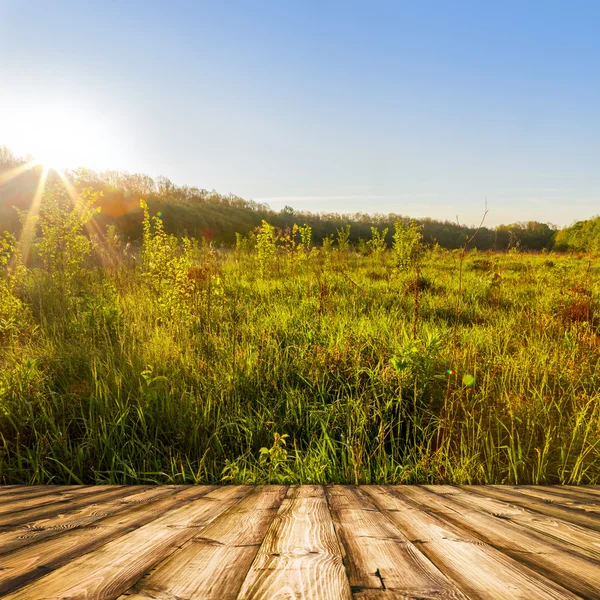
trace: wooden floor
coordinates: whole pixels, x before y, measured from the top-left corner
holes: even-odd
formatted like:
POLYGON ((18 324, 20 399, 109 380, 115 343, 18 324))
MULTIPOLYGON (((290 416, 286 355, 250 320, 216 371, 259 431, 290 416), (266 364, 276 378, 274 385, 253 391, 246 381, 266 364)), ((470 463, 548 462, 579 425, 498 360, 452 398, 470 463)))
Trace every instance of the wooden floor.
POLYGON ((132 600, 209 598, 214 599, 437 599, 551 599, 600 598, 600 487, 406 486, 330 486, 161 486, 0 486, 0 597, 18 599, 115 598, 132 600))

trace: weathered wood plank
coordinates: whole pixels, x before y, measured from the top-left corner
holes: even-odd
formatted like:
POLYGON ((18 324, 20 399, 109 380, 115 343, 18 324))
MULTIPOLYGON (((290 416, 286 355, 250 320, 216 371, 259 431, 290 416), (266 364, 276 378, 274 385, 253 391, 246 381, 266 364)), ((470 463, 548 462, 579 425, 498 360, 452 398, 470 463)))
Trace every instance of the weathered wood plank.
POLYGON ((526 496, 540 499, 547 502, 562 504, 569 506, 576 506, 592 512, 600 513, 600 505, 599 498, 586 492, 568 489, 564 489, 560 486, 493 486, 512 491, 526 496))
POLYGON ((239 600, 293 599, 346 600, 351 599, 351 592, 344 569, 341 552, 322 487, 310 485, 290 488, 254 560, 238 596, 239 600))
POLYGON ((354 598, 363 600, 457 598, 550 600, 600 597, 600 488, 588 486, 402 486, 393 488, 332 486, 325 491, 317 485, 289 489, 286 500, 280 501, 286 486, 207 488, 125 486, 0 486, 0 596, 23 599, 101 598, 181 600, 201 597, 220 600, 258 598, 354 598), (204 496, 204 505, 192 509, 189 502, 204 496), (342 571, 345 557, 348 579, 342 571))
POLYGON ((110 491, 108 487, 102 490, 94 489, 93 485, 88 487, 82 488, 74 490, 69 487, 55 491, 51 489, 49 493, 37 493, 31 496, 22 497, 18 496, 14 497, 10 496, 0 501, 0 524, 4 524, 4 517, 7 516, 11 517, 18 513, 44 506, 56 505, 60 509, 60 504, 68 502, 74 498, 84 497, 89 494, 96 495, 102 492, 110 491))
POLYGON ((333 486, 326 489, 327 496, 337 534, 345 551, 345 561, 350 585, 355 597, 360 592, 386 591, 386 598, 392 593, 397 593, 402 598, 439 598, 466 599, 463 593, 427 558, 380 512, 369 497, 356 487, 344 486, 333 486))
POLYGON ((373 589, 364 589, 357 591, 353 591, 353 600, 436 600, 440 597, 436 595, 429 595, 419 596, 412 594, 405 594, 396 590, 381 589, 377 590, 373 589))
POLYGON ((561 503, 564 499, 578 503, 591 505, 597 509, 600 508, 600 497, 583 489, 579 488, 564 486, 554 485, 552 486, 519 486, 520 488, 528 490, 538 490, 547 494, 549 499, 553 499, 557 502, 561 503))
MULTIPOLYGON (((113 487, 104 487, 95 492, 92 488, 84 493, 72 493, 65 491, 62 495, 62 499, 56 502, 38 505, 14 512, 10 512, 0 516, 0 531, 7 531, 34 521, 51 518, 58 515, 103 501, 124 497, 131 494, 131 489, 125 486, 117 486, 113 487)), ((140 489, 148 489, 150 486, 141 486, 140 489)))
POLYGON ((89 485, 46 485, 24 486, 16 486, 0 495, 0 504, 11 499, 40 497, 64 493, 75 496, 91 493, 97 493, 98 491, 112 489, 128 487, 139 487, 137 486, 129 486, 118 484, 99 484, 97 485, 91 484, 89 485))
POLYGON ((0 594, 6 593, 31 582, 66 564, 70 561, 163 516, 167 511, 177 509, 185 504, 214 490, 216 486, 203 486, 195 488, 190 492, 183 490, 177 494, 163 499, 157 498, 148 505, 136 504, 128 507, 121 513, 110 516, 88 526, 66 531, 57 539, 42 540, 20 549, 7 556, 0 557, 0 594))
POLYGON ((523 507, 535 512, 543 514, 575 524, 579 526, 591 529, 600 532, 600 515, 586 505, 566 499, 558 502, 554 499, 549 499, 545 496, 539 497, 520 493, 518 489, 502 486, 484 485, 486 486, 467 486, 470 492, 499 500, 523 507))
MULTIPOLYGON (((167 556, 249 492, 249 488, 242 486, 227 486, 209 491, 202 487, 183 490, 174 497, 131 509, 142 521, 150 515, 150 521, 140 527, 138 522, 122 515, 116 515, 108 519, 112 524, 107 534, 112 536, 112 541, 103 540, 101 547, 90 552, 88 547, 83 547, 86 554, 82 555, 78 537, 61 536, 55 549, 65 551, 65 543, 68 539, 72 544, 67 549, 73 558, 63 566, 5 597, 14 599, 39 598, 54 600, 66 598, 92 598, 96 599, 115 598, 167 556), (179 502, 178 507, 168 506, 169 501, 179 502)), ((44 548, 42 552, 34 557, 44 565, 47 561, 48 544, 54 540, 35 545, 44 548)), ((13 569, 24 568, 22 560, 13 565, 13 569)), ((91 536, 86 543, 95 545, 97 537, 91 536)), ((55 553, 54 561, 64 560, 55 553)), ((22 550, 31 552, 33 547, 29 546, 22 550)), ((81 535, 83 531, 77 530, 76 534, 81 535)))
MULTIPOLYGON (((529 487, 523 486, 508 486, 508 490, 529 498, 540 500, 546 503, 551 503, 574 508, 596 515, 600 518, 600 506, 595 502, 589 498, 582 498, 578 493, 563 493, 561 496, 560 493, 554 492, 543 486, 533 486, 529 487)), ((507 490, 507 486, 499 486, 495 485, 490 487, 507 490)))
POLYGON ((553 542, 561 545, 572 546, 579 552, 600 560, 600 533, 571 523, 566 521, 531 511, 528 509, 506 501, 502 501, 471 492, 471 486, 463 486, 459 488, 451 486, 422 486, 438 494, 443 494, 457 499, 472 508, 480 510, 493 516, 521 526, 547 537, 553 542))
POLYGON ((53 512, 48 516, 9 527, 0 527, 0 556, 13 552, 21 547, 63 534, 81 527, 87 526, 113 514, 125 511, 133 506, 154 501, 164 496, 183 490, 186 486, 164 486, 148 488, 133 486, 114 490, 113 494, 105 493, 95 499, 90 497, 88 502, 75 506, 69 505, 59 513, 53 512))
POLYGON ((363 486, 363 490, 373 499, 375 505, 406 535, 408 539, 463 591, 468 597, 480 600, 521 600, 525 598, 532 600, 574 600, 577 596, 489 545, 445 519, 443 515, 431 513, 425 506, 406 497, 403 492, 404 487, 394 488, 379 486, 363 486))
POLYGON ((287 486, 263 486, 257 488, 237 504, 216 519, 200 533, 171 555, 120 598, 129 600, 155 598, 174 598, 181 599, 202 598, 206 600, 235 600, 268 529, 276 515, 287 490, 287 486))
POLYGON ((571 490, 584 492, 588 494, 592 495, 596 497, 600 497, 600 486, 596 485, 581 485, 577 486, 571 485, 565 485, 563 486, 559 486, 565 489, 569 489, 571 490))
POLYGON ((9 497, 12 499, 46 495, 64 491, 73 491, 77 488, 88 488, 92 486, 51 485, 23 486, 0 486, 0 503, 7 501, 9 497))
POLYGON ((415 594, 404 594, 396 590, 390 590, 386 589, 384 590, 361 590, 352 592, 352 596, 353 600, 438 600, 439 596, 435 595, 415 596, 415 594))
POLYGON ((419 486, 407 486, 400 490, 394 487, 395 491, 422 508, 447 520, 469 533, 474 537, 494 547, 560 585, 588 599, 600 599, 600 562, 564 544, 556 543, 544 536, 518 525, 475 509, 468 501, 462 500, 451 494, 436 493, 433 487, 426 489, 419 486))

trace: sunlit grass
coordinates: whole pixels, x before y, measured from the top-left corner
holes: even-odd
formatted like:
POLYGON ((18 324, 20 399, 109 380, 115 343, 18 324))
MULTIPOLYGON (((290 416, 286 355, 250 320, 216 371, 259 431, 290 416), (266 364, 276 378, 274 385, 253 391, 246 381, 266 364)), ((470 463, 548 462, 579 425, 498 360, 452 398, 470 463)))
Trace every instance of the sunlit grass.
POLYGON ((127 251, 108 235, 71 278, 59 277, 40 262, 24 273, 14 287, 15 304, 0 300, 0 481, 4 483, 81 482, 309 482, 596 483, 600 481, 600 335, 597 308, 600 295, 597 261, 563 255, 468 254, 463 267, 462 294, 458 296, 458 253, 446 251, 428 252, 422 267, 418 312, 414 312, 415 279, 394 269, 389 252, 376 257, 333 251, 327 259, 320 250, 295 258, 279 252, 262 271, 254 253, 220 254, 200 245, 184 252, 154 229, 143 253, 127 251), (100 254, 121 257, 118 261, 99 261, 100 254))

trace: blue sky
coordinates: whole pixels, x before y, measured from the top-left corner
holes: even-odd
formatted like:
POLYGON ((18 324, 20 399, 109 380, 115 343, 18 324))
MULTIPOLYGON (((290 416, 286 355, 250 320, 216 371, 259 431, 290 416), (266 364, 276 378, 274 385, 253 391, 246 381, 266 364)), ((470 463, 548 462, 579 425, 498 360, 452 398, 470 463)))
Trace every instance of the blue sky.
POLYGON ((306 211, 390 212, 475 223, 480 219, 487 197, 489 225, 531 219, 563 225, 600 213, 600 67, 600 2, 455 1, 339 2, 278 1, 178 2, 69 2, 0 0, 0 144, 35 154, 37 147, 69 146, 69 162, 167 176, 173 181, 265 201, 277 210, 287 204, 306 211))

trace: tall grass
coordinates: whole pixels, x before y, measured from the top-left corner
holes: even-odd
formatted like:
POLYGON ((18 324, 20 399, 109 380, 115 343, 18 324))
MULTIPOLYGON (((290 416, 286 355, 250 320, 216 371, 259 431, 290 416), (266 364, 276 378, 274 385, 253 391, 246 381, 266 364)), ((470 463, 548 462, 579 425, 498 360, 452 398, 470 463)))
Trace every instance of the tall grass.
MULTIPOLYGON (((598 263, 574 256, 470 253, 465 257, 459 289, 459 253, 437 249, 425 251, 417 274, 399 269, 392 250, 378 251, 366 256, 326 244, 326 250, 286 243, 286 250, 256 252, 251 248, 224 254, 188 240, 184 245, 162 232, 160 219, 146 214, 144 245, 140 252, 125 252, 115 236, 98 244, 74 266, 58 256, 23 270, 0 265, 0 483, 204 483, 208 482, 491 483, 597 483, 600 479, 600 351, 598 263), (61 268, 69 270, 70 277, 56 277, 61 268)), ((6 237, 4 257, 15 249, 6 237)))

